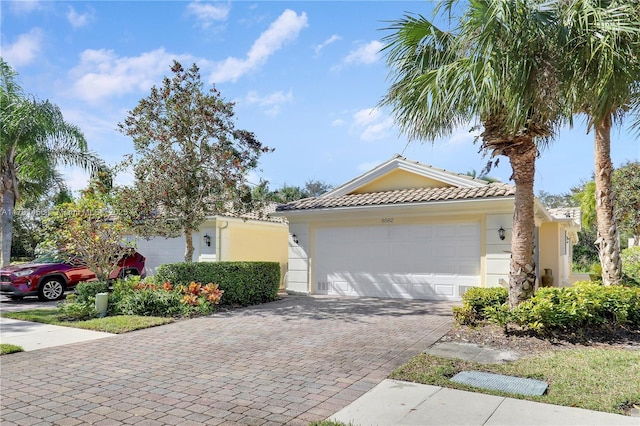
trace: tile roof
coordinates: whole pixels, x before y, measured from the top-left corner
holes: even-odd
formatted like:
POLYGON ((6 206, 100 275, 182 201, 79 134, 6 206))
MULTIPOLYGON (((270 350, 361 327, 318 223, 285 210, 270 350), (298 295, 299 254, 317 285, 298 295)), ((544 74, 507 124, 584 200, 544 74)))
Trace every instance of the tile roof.
POLYGON ((248 212, 240 214, 240 215, 229 212, 221 216, 223 216, 235 218, 239 218, 247 220, 258 220, 270 222, 281 223, 286 223, 286 219, 281 217, 274 216, 270 216, 270 214, 275 212, 277 208, 278 204, 274 202, 267 202, 262 208, 248 212))
POLYGON ((581 211, 579 207, 563 207, 559 208, 547 209, 551 216, 556 219, 572 219, 579 224, 581 220, 581 211))
POLYGON ((502 183, 493 183, 478 187, 465 188, 455 187, 431 188, 417 188, 358 194, 350 194, 333 197, 306 198, 276 207, 277 212, 287 211, 321 209, 344 207, 353 207, 398 204, 403 204, 486 198, 491 198, 511 196, 515 195, 515 186, 502 183))

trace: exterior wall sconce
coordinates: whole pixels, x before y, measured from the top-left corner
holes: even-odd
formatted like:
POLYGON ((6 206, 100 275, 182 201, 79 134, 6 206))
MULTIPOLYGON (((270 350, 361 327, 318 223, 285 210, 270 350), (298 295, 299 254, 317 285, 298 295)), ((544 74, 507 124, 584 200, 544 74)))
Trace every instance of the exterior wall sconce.
POLYGON ((211 237, 207 234, 206 233, 203 237, 204 242, 209 248, 211 245, 211 237))
POLYGON ((292 238, 294 243, 297 244, 299 243, 298 238, 296 235, 297 234, 292 234, 292 238))
POLYGON ((498 233, 500 240, 504 240, 505 238, 505 229, 501 226, 499 230, 498 229, 498 233))

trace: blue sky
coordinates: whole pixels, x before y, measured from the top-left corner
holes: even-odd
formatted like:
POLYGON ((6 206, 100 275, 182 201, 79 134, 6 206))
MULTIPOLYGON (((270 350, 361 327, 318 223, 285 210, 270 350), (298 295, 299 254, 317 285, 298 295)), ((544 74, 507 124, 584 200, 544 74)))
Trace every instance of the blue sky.
MULTIPOLYGON (((215 85, 226 100, 236 102, 237 127, 254 132, 262 143, 276 150, 262 156, 259 170, 251 174, 251 180, 268 179, 273 190, 284 184, 302 186, 308 180, 319 180, 338 186, 398 153, 417 161, 456 172, 480 171, 486 163, 467 128, 461 128, 448 138, 422 143, 410 142, 398 131, 388 110, 376 108, 389 86, 388 70, 379 51, 388 21, 399 19, 407 12, 429 15, 435 3, 420 1, 249 1, 220 2, 190 1, 1 1, 0 54, 17 71, 25 92, 53 102, 61 108, 66 119, 83 129, 91 149, 112 165, 134 150, 131 140, 116 131, 117 123, 170 72, 169 66, 175 58, 185 66, 197 63, 206 86, 215 85)), ((542 190, 558 195, 591 176, 593 169, 593 136, 581 125, 572 131, 564 130, 537 162, 536 192, 542 190)), ((624 129, 612 132, 612 157, 614 166, 640 158, 640 141, 624 129)), ((62 170, 72 190, 86 188, 87 176, 75 168, 62 170)), ((504 157, 490 175, 508 183, 511 170, 504 157)), ((119 184, 131 183, 130 175, 122 174, 116 179, 119 184)))

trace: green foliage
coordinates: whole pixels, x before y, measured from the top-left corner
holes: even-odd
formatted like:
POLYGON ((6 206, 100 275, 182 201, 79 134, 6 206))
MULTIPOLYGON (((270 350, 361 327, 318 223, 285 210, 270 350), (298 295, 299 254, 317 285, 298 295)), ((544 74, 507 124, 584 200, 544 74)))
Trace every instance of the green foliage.
POLYGON ((237 305, 246 306, 276 300, 280 282, 280 265, 276 262, 200 262, 194 263, 184 262, 182 263, 166 264, 159 267, 155 278, 160 282, 170 282, 175 285, 187 285, 191 282, 211 282, 219 284, 220 289, 224 291, 224 296, 221 303, 225 305, 237 305))
POLYGON ((589 272, 592 264, 597 262, 599 263, 598 251, 597 246, 593 243, 597 240, 595 227, 587 228, 583 227, 581 231, 578 232, 578 241, 573 248, 573 261, 574 267, 573 271, 578 272, 589 272))
POLYGON ((640 286, 640 246, 633 246, 626 249, 622 250, 621 255, 622 261, 623 275, 625 282, 633 282, 640 286))
POLYGON ((182 316, 184 311, 181 302, 181 297, 180 293, 173 291, 166 291, 148 287, 146 288, 141 288, 126 294, 119 301, 117 307, 117 312, 124 315, 156 316, 157 317, 178 317, 182 316))
POLYGON ((640 289, 621 286, 604 286, 588 281, 576 283, 573 287, 563 288, 540 288, 532 298, 519 304, 516 308, 510 310, 506 304, 507 290, 502 288, 472 288, 464 294, 462 307, 454 307, 454 318, 458 324, 474 326, 486 321, 498 324, 506 328, 511 324, 539 332, 551 332, 555 330, 575 331, 585 327, 607 327, 624 326, 640 328, 640 289))
POLYGON ((117 300, 115 309, 119 314, 166 317, 179 317, 199 315, 208 315, 214 313, 216 305, 220 302, 223 292, 219 290, 217 285, 211 283, 204 286, 200 283, 192 282, 187 285, 175 286, 166 281, 161 287, 151 282, 144 281, 136 284, 131 288, 128 283, 121 284, 118 291, 120 294, 117 300))
POLYGON ((109 290, 109 283, 102 281, 90 281, 79 283, 76 287, 76 294, 69 294, 64 301, 58 302, 59 318, 65 321, 76 321, 85 320, 97 317, 98 314, 95 308, 96 295, 99 293, 107 293, 109 290))
POLYGON ((80 302, 78 296, 74 294, 69 294, 64 301, 59 302, 57 306, 58 308, 58 312, 57 319, 64 321, 78 321, 85 320, 97 317, 97 312, 95 308, 95 305, 86 301, 80 302))
POLYGON ((190 235, 210 214, 237 214, 256 209, 261 205, 254 203, 247 181, 247 174, 257 167, 260 156, 272 150, 262 145, 251 131, 236 129, 232 102, 225 101, 215 87, 204 91, 199 70, 195 64, 186 70, 175 60, 171 68, 173 76, 164 78, 161 87, 152 86, 150 96, 141 100, 118 127, 121 132, 133 139, 135 154, 124 162, 133 168, 134 188, 121 188, 115 200, 117 214, 139 235, 144 237, 160 235, 170 237, 181 233, 187 236, 185 260, 190 261, 193 251, 190 235))
POLYGON ((95 303, 95 298, 98 293, 107 293, 109 290, 109 283, 105 281, 89 281, 80 283, 76 286, 75 290, 77 294, 77 301, 80 303, 95 303))
POLYGON ((620 286, 603 286, 588 282, 578 282, 573 287, 563 288, 540 288, 532 298, 518 305, 511 313, 513 322, 521 326, 532 330, 544 332, 556 330, 578 330, 585 327, 593 327, 629 326, 636 328, 640 327, 640 288, 632 288, 620 286))
POLYGON ((486 288, 474 287, 465 292, 462 297, 463 307, 454 307, 453 312, 456 323, 462 325, 476 325, 486 320, 486 311, 489 307, 497 309, 507 302, 508 298, 508 290, 501 287, 486 288))
POLYGON ((21 352, 25 350, 21 347, 16 345, 1 343, 0 346, 0 355, 4 355, 14 353, 21 352))
POLYGON ((46 249, 54 251, 71 263, 80 261, 96 274, 99 280, 106 280, 115 269, 120 259, 130 253, 131 249, 124 238, 127 229, 121 221, 114 220, 108 207, 105 202, 95 197, 87 196, 73 202, 60 205, 54 208, 44 222, 44 231, 46 239, 43 245, 46 249))
POLYGON ((104 168, 104 163, 87 149, 87 142, 81 130, 73 124, 66 122, 59 107, 49 101, 40 101, 24 93, 17 80, 17 73, 0 57, 0 136, 0 156, 4 159, 0 164, 0 175, 3 183, 0 188, 4 207, 9 210, 2 214, 2 234, 3 242, 0 263, 5 266, 10 260, 9 245, 11 243, 13 207, 20 204, 22 199, 36 199, 62 179, 56 169, 57 164, 77 165, 92 172, 104 168))
POLYGON ((640 161, 628 162, 615 170, 613 176, 613 190, 615 194, 614 205, 615 216, 620 230, 629 234, 638 241, 640 241, 640 161))
POLYGON ((268 185, 264 182, 252 190, 252 196, 257 199, 272 201, 279 203, 287 203, 301 199, 311 197, 317 197, 333 189, 333 186, 325 182, 316 180, 308 180, 304 187, 292 186, 285 184, 278 188, 272 191, 268 187, 268 185))

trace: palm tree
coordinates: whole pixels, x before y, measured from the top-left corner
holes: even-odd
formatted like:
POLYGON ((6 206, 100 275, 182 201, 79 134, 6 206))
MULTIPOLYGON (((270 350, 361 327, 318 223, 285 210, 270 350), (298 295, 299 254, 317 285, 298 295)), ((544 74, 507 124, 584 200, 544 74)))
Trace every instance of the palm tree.
MULTIPOLYGON (((424 17, 407 15, 389 28, 395 32, 384 38, 388 65, 392 68, 393 82, 381 105, 390 105, 401 129, 411 139, 432 140, 450 135, 456 128, 473 122, 484 127, 480 136, 483 150, 494 158, 502 154, 509 159, 516 188, 511 248, 509 301, 512 307, 530 297, 535 290, 535 273, 534 240, 535 230, 533 185, 536 159, 541 148, 550 141, 562 115, 556 102, 557 84, 553 43, 554 13, 539 6, 535 0, 478 0, 469 3, 451 32, 446 32, 424 17)), ((435 10, 443 10, 451 16, 454 12, 455 0, 447 0, 435 10)))
POLYGON ((33 195, 45 192, 48 186, 60 178, 55 169, 57 164, 76 165, 88 170, 93 171, 104 168, 104 163, 87 149, 87 143, 79 128, 65 121, 59 108, 48 101, 41 101, 25 96, 16 79, 17 73, 0 57, 0 193, 2 200, 2 215, 1 220, 2 248, 0 254, 0 262, 3 267, 10 263, 13 212, 17 202, 20 202, 23 193, 33 195))
POLYGON ((587 116, 588 129, 594 131, 595 175, 595 188, 597 235, 596 243, 602 267, 602 277, 604 285, 619 284, 621 277, 621 263, 617 224, 615 219, 612 180, 613 168, 610 155, 611 129, 629 114, 638 114, 640 109, 640 5, 635 1, 595 0, 576 0, 559 4, 563 20, 560 43, 564 50, 561 67, 566 74, 562 77, 566 85, 568 101, 575 112, 587 116))

